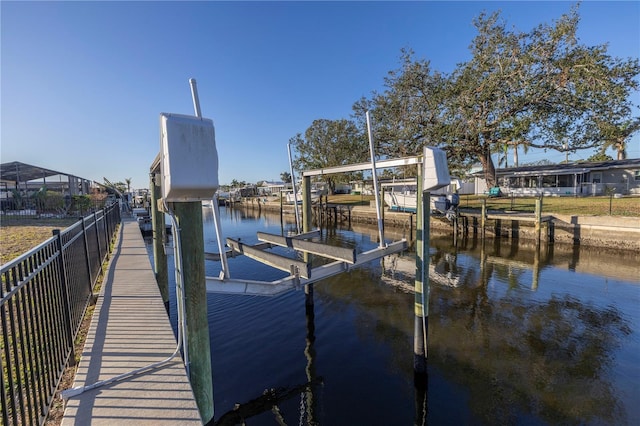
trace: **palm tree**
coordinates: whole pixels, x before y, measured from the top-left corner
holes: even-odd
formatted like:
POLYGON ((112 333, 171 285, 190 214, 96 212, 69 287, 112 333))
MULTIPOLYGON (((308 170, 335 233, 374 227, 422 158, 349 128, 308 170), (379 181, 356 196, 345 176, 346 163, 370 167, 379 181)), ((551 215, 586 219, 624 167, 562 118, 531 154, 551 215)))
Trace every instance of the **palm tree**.
POLYGON ((513 154, 513 167, 519 167, 518 150, 518 146, 523 146, 525 155, 528 151, 529 145, 527 141, 516 141, 518 140, 508 141, 502 140, 499 146, 499 153, 504 154, 500 156, 498 160, 498 165, 500 166, 504 165, 505 168, 508 168, 508 152, 509 146, 513 146, 514 153, 513 154))
POLYGON ((281 180, 285 183, 290 183, 291 181, 291 175, 289 172, 285 171, 280 174, 280 176, 281 180))
POLYGON ((617 160, 623 160, 627 158, 626 147, 627 141, 634 133, 640 129, 640 117, 635 117, 637 118, 627 120, 621 123, 616 123, 600 122, 599 125, 602 132, 605 136, 605 140, 600 151, 603 153, 609 148, 614 149, 617 153, 617 160))
POLYGON ((514 148, 514 158, 513 156, 514 163, 514 167, 519 167, 518 151, 518 147, 522 145, 524 154, 528 153, 529 144, 525 141, 512 141, 511 144, 514 148))

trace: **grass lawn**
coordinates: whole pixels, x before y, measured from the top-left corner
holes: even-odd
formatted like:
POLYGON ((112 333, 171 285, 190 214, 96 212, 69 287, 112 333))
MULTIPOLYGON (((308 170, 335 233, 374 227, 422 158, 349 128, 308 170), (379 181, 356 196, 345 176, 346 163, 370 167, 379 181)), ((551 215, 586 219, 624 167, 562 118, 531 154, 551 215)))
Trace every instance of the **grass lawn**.
POLYGON ((78 221, 78 218, 52 219, 10 218, 2 217, 0 220, 0 266, 19 256, 45 241, 53 236, 52 232, 55 228, 62 230, 78 221))
MULTIPOLYGON (((543 206, 543 213, 548 214, 587 215, 612 215, 617 216, 640 217, 640 197, 634 197, 612 198, 607 196, 599 197, 544 197, 542 202, 543 206)), ((485 196, 467 195, 460 195, 460 208, 481 209, 482 200, 486 200, 487 208, 491 210, 530 212, 535 211, 535 197, 517 197, 511 198, 507 197, 489 198, 485 196)), ((373 196, 353 195, 333 195, 328 197, 328 202, 347 205, 368 205, 373 196)))

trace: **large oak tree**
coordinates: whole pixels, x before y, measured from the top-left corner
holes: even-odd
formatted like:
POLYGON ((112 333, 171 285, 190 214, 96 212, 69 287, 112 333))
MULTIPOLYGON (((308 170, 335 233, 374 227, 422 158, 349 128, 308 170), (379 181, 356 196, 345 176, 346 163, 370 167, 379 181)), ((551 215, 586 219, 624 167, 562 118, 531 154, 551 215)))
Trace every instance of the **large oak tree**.
MULTIPOLYGON (((353 121, 342 119, 338 120, 316 119, 303 135, 299 134, 289 140, 290 144, 296 149, 297 155, 293 166, 300 171, 324 168, 334 166, 346 165, 366 161, 368 147, 365 135, 353 121)), ((335 190, 336 183, 347 180, 344 176, 332 175, 326 175, 325 180, 329 186, 332 194, 335 190)))
POLYGON ((401 68, 391 72, 385 80, 386 89, 382 94, 374 93, 371 99, 362 99, 353 106, 357 116, 362 116, 363 110, 372 109, 376 119, 376 136, 380 143, 379 148, 386 156, 416 155, 425 144, 446 148, 453 170, 480 161, 489 187, 495 185, 495 168, 491 154, 512 147, 552 149, 559 151, 603 147, 606 143, 621 148, 635 130, 630 93, 638 89, 637 79, 640 69, 638 59, 621 59, 608 56, 606 45, 586 46, 579 43, 576 34, 579 21, 578 11, 577 7, 551 24, 542 24, 527 33, 509 29, 498 13, 480 15, 474 22, 478 33, 470 45, 471 59, 458 65, 450 76, 432 70, 429 61, 414 60, 410 51, 402 51, 401 68))

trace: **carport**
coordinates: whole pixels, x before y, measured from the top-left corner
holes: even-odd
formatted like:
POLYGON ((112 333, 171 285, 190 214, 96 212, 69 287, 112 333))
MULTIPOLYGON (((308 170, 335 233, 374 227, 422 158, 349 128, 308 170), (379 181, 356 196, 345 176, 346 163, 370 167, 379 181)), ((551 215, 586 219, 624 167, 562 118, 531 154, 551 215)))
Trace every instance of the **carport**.
POLYGON ((45 186, 49 189, 55 190, 67 195, 85 195, 90 193, 91 181, 74 175, 42 167, 15 161, 0 164, 0 191, 5 192, 13 190, 21 190, 27 192, 32 191, 36 191, 45 186), (51 179, 54 177, 59 177, 56 179, 51 179))

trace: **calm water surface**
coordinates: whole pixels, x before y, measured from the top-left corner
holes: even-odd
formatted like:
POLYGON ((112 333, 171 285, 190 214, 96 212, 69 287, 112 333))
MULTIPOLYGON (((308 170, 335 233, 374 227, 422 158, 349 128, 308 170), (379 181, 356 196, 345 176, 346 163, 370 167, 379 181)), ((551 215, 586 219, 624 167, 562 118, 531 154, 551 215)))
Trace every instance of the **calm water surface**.
MULTIPOLYGON (((411 253, 390 257, 315 284, 314 309, 306 311, 304 291, 294 291, 275 297, 208 294, 208 305, 216 420, 230 425, 242 421, 228 413, 239 403, 247 425, 300 424, 336 425, 493 424, 640 424, 640 254, 607 250, 553 246, 538 249, 525 243, 515 244, 508 240, 480 241, 470 236, 454 245, 450 236, 432 236, 430 251, 429 374, 425 389, 414 384, 413 366, 414 296, 412 292, 415 258, 411 253)), ((224 236, 256 244, 256 231, 280 234, 294 228, 290 223, 281 224, 279 215, 221 208, 224 236)), ((376 228, 355 226, 322 230, 322 241, 363 251, 376 247, 376 228)), ((272 280, 284 277, 284 273, 244 257, 229 258, 230 272, 237 278, 272 280)), ((204 208, 206 251, 218 251, 211 213, 204 208)), ((219 263, 206 261, 207 276, 218 276, 219 263)), ((390 239, 406 235, 407 229, 389 229, 390 239)), ((171 309, 174 325, 176 308, 172 298, 171 309)), ((168 259, 172 273, 173 258, 168 259)))

